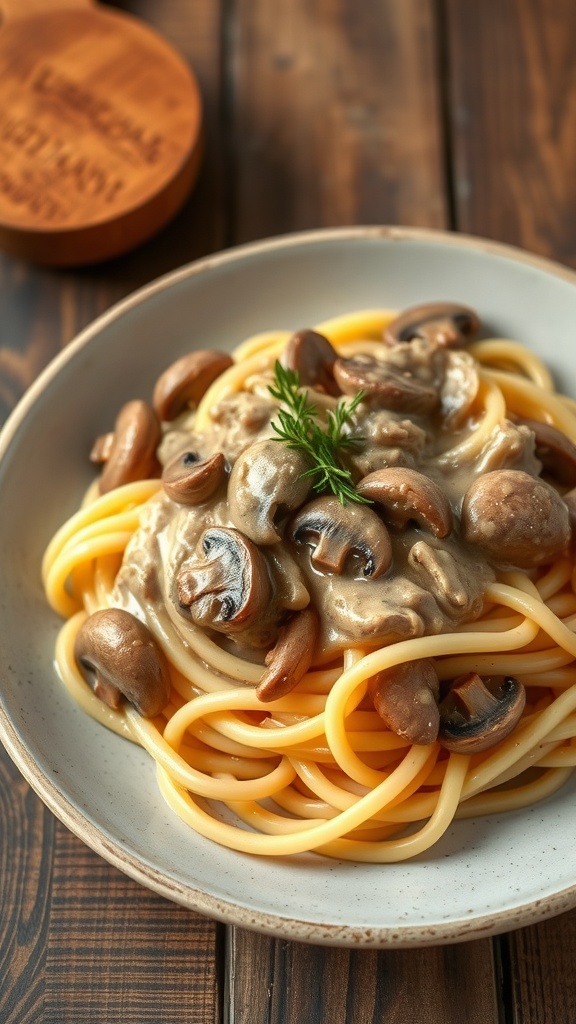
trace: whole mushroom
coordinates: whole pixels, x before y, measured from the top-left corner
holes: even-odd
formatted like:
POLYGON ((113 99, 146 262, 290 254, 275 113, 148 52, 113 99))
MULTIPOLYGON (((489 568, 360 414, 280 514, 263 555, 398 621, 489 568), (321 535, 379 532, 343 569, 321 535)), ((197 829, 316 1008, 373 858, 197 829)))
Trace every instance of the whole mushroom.
POLYGON ((122 485, 158 475, 159 468, 156 453, 161 436, 160 423, 153 409, 143 400, 133 400, 123 406, 117 416, 113 432, 97 439, 90 455, 91 461, 104 464, 99 480, 99 492, 104 494, 122 485))
POLYGON ((334 379, 333 368, 338 355, 336 351, 325 336, 311 329, 304 329, 293 334, 287 344, 283 357, 283 361, 287 368, 298 373, 300 385, 304 387, 308 386, 334 396, 339 395, 341 391, 334 379))
POLYGON ((370 690, 376 711, 390 729, 410 742, 417 744, 430 744, 436 740, 439 728, 440 716, 438 707, 439 681, 433 662, 429 659, 420 659, 415 661, 402 663, 377 674, 371 682, 370 690))
POLYGON ((274 544, 282 538, 277 520, 303 504, 311 488, 310 478, 303 475, 311 466, 303 454, 280 443, 271 438, 253 442, 238 458, 231 469, 228 487, 228 506, 230 518, 235 527, 257 544, 274 544))
POLYGON ((197 350, 178 359, 163 372, 156 382, 153 394, 153 406, 160 420, 172 421, 188 407, 195 407, 208 388, 219 375, 234 364, 230 354, 214 350, 197 350))
POLYGON ((410 412, 414 414, 426 414, 431 412, 439 405, 439 390, 431 383, 419 379, 409 370, 405 370, 391 362, 368 355, 358 355, 348 358, 339 358, 334 365, 334 376, 342 392, 347 395, 356 395, 359 391, 363 392, 365 401, 374 406, 400 412, 410 412))
POLYGON ((120 707, 124 699, 131 703, 143 717, 151 718, 160 713, 169 701, 171 689, 170 676, 167 658, 145 624, 126 610, 114 608, 100 610, 87 617, 77 633, 74 646, 75 659, 86 681, 91 685, 96 696, 109 706, 116 709, 120 707))
POLYGON ((462 535, 466 541, 477 546, 496 564, 527 569, 543 564, 562 554, 569 545, 571 533, 569 513, 565 503, 553 487, 521 470, 494 470, 477 478, 468 489, 464 497, 461 515, 462 535))
POLYGON ((523 419, 518 422, 532 430, 534 434, 536 456, 540 461, 546 473, 561 484, 571 488, 576 486, 576 445, 566 435, 551 424, 529 419, 523 419))
POLYGON ((167 495, 178 504, 194 506, 209 500, 226 477, 226 461, 224 455, 218 452, 202 460, 195 452, 188 450, 174 457, 164 468, 162 474, 162 484, 167 495))

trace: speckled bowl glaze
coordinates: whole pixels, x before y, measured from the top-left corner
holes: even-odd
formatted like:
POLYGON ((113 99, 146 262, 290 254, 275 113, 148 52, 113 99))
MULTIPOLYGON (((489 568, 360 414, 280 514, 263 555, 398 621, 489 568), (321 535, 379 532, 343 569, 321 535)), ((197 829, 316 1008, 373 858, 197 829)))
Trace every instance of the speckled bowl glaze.
POLYGON ((342 946, 397 947, 445 943, 496 933, 554 915, 576 905, 576 778, 554 797, 525 811, 456 823, 432 851, 411 862, 388 866, 345 864, 311 855, 269 861, 232 852, 195 835, 172 814, 157 790, 153 764, 142 750, 112 734, 84 715, 60 688, 53 666, 53 646, 59 622, 44 603, 39 570, 42 553, 52 533, 77 506, 92 474, 85 455, 94 437, 108 430, 120 405, 130 398, 149 395, 156 376, 169 362, 194 346, 230 348, 254 332, 274 328, 296 329, 359 307, 403 306, 431 299, 457 300, 477 308, 489 332, 520 339, 547 360, 561 388, 576 397, 576 273, 502 245, 463 236, 397 228, 368 227, 321 231, 283 237, 231 250, 176 271, 131 296, 91 325, 53 362, 27 394, 0 436, 0 737, 26 779, 56 815, 94 850, 133 878, 161 894, 206 915, 287 938, 342 946))

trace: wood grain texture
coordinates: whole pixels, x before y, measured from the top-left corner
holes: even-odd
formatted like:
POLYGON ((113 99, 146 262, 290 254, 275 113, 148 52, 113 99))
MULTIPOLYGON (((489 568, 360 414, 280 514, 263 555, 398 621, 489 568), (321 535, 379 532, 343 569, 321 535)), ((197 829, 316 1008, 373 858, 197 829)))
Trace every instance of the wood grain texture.
POLYGON ((46 951, 49 927, 49 911, 55 820, 52 815, 35 796, 21 777, 2 747, 0 748, 0 1020, 5 1024, 32 1024, 43 1019, 46 951))
MULTIPOLYGON (((576 267, 576 66, 573 46, 576 28, 576 8, 568 0, 488 0, 481 6, 461 0, 446 0, 447 55, 449 60, 449 118, 456 225, 461 230, 509 242, 576 267)), ((499 940, 506 969, 506 1004, 513 1024, 555 1024, 576 1019, 576 911, 554 921, 536 925, 499 940)))
POLYGON ((448 43, 451 82, 450 105, 455 209, 458 229, 503 240, 576 266, 576 65, 574 58, 575 16, 573 0, 486 0, 480 5, 461 0, 446 0, 448 43))
POLYGON ((0 1019, 3 1024, 90 1024, 99 1019, 111 1024, 182 1024, 211 1024, 217 1013, 216 925, 149 892, 100 859, 67 831, 33 794, 5 754, 0 749, 0 816, 6 840, 0 844, 0 1019))
MULTIPOLYGON (((358 222, 385 222, 444 227, 452 211, 458 228, 513 242, 576 264, 575 101, 573 41, 576 36, 576 9, 570 0, 488 0, 482 5, 455 0, 168 0, 114 0, 107 5, 150 22, 192 64, 199 81, 206 114, 206 152, 197 187, 177 218, 153 240, 122 259, 80 272, 48 272, 0 255, 0 421, 47 361, 87 323, 132 289, 190 260, 236 242, 295 229, 358 222)), ((368 952, 314 948, 227 928, 227 987, 219 994, 222 927, 167 903, 125 878, 72 837, 30 791, 4 752, 0 750, 0 1020, 9 1024, 54 1024, 191 1021, 195 1024, 340 1024, 570 1024, 575 1018, 576 912, 500 939, 425 950, 368 952)))
MULTIPOLYGON (((189 1021, 210 1024, 219 1017, 217 926, 157 897, 117 872, 67 832, 28 788, 4 751, 0 748, 0 1019, 3 1024, 79 1024, 82 1020, 131 1023, 189 1021)), ((189 260, 222 247, 224 240, 222 207, 223 173, 220 118, 220 6, 217 0, 196 0, 192 18, 188 0, 164 0, 163 5, 125 0, 114 6, 148 20, 189 60, 197 73, 209 118, 206 155, 197 188, 176 219, 156 239, 120 260, 78 272, 44 270, 0 254, 0 424, 46 363, 89 322, 130 291, 189 260)))
POLYGON ((189 66, 163 38, 140 20, 95 4, 60 7, 47 1, 42 12, 22 1, 22 12, 28 16, 11 18, 6 12, 0 37, 0 245, 12 253, 43 264, 65 266, 91 263, 123 253, 155 234, 180 208, 197 177, 202 151, 202 115, 198 86, 189 66))
POLYGON ((62 826, 57 825, 55 837, 49 932, 46 953, 45 1024, 91 1024, 96 1020, 104 1020, 109 1024, 176 1024, 205 1024, 216 1019, 216 929, 214 923, 149 892, 123 875, 85 847, 62 826))
POLYGON ((231 136, 233 144, 233 238, 238 241, 294 230, 351 223, 396 223, 440 227, 446 224, 439 95, 436 71, 437 41, 432 0, 341 0, 275 0, 237 0, 230 32, 232 51, 229 66, 228 97, 231 136))
POLYGON ((510 955, 508 967, 509 971, 510 1001, 513 1007, 513 1024, 570 1024, 576 1020, 576 913, 572 912, 533 927, 522 929, 508 936, 510 955))
POLYGON ((254 1024, 257 1020, 273 1024, 364 1024, 369 1022, 394 1024, 498 1024, 493 967, 490 943, 482 941, 427 950, 393 951, 360 951, 319 948, 297 943, 274 941, 237 929, 230 944, 232 1020, 235 1024, 254 1024))

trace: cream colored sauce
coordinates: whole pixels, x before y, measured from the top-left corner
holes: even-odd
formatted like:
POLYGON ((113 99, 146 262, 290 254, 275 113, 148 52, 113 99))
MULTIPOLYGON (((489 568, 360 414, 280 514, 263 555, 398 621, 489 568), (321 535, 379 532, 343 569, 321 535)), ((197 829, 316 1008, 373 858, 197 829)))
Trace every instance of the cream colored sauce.
MULTIPOLYGON (((311 600, 319 612, 321 627, 319 663, 349 645, 370 648, 406 638, 441 633, 480 615, 485 589, 494 577, 494 569, 476 549, 459 538, 458 518, 464 493, 477 476, 492 469, 521 468, 537 476, 540 466, 534 454, 534 436, 528 428, 505 423, 492 430, 478 450, 464 458, 452 458, 450 452, 474 433, 473 404, 479 388, 476 362, 464 351, 433 348, 426 343, 412 342, 384 352, 382 357, 438 390, 439 407, 424 416, 393 412, 365 402, 355 413, 353 432, 364 438, 348 459, 355 479, 386 466, 415 468, 435 481, 449 498, 456 526, 448 538, 441 540, 411 524, 401 532, 390 529, 393 555, 391 567, 377 579, 363 577, 359 559, 350 558, 342 574, 320 572, 311 562, 311 543, 294 543, 286 538, 286 518, 274 524, 284 540, 261 546, 272 595, 262 616, 230 637, 209 630, 212 639, 259 659, 275 641, 280 623, 311 600)), ((221 489, 214 498, 194 508, 177 504, 162 493, 150 505, 140 529, 128 546, 113 598, 123 607, 145 609, 149 602, 166 601, 184 639, 190 630, 190 611, 179 606, 176 582, 181 571, 202 564, 201 536, 209 526, 234 527, 225 491, 221 489)), ((261 379, 252 392, 230 396, 214 408, 211 431, 196 436, 185 417, 166 431, 159 453, 164 464, 183 451, 194 450, 202 458, 222 451, 230 467, 254 442, 275 436, 270 424, 278 403, 263 396, 261 379)), ((271 477, 262 476, 262 502, 270 503, 271 477)), ((247 472, 246 479, 258 499, 258 481, 247 472)))

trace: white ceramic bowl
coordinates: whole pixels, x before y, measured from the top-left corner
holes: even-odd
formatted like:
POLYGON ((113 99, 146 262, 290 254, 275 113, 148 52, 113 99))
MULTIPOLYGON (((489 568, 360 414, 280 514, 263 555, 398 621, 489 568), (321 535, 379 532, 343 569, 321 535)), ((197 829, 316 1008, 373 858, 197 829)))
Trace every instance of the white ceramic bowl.
POLYGON ((9 420, 0 438, 0 737, 27 780, 57 816, 100 855, 151 889, 207 915, 288 938, 335 945, 402 946, 434 944, 488 935, 550 916, 576 905, 575 779, 554 797, 528 810, 455 824, 435 849, 412 862, 386 866, 341 863, 310 855, 278 860, 259 859, 223 849, 192 833, 170 811, 157 790, 153 765, 142 750, 108 732, 82 713, 59 687, 53 667, 53 646, 59 622, 45 605, 39 575, 40 557, 51 534, 76 507, 92 475, 85 456, 93 437, 106 431, 123 401, 149 394, 156 376, 169 362, 192 347, 232 347, 253 332, 273 328, 296 329, 356 308, 406 305, 434 299, 458 300, 477 308, 490 332, 519 339, 546 359, 562 389, 576 397, 576 273, 498 244, 463 236, 394 228, 356 228, 313 232, 254 244, 204 259, 157 281, 113 308, 79 336, 46 370, 9 420))

